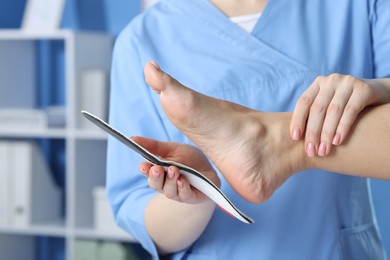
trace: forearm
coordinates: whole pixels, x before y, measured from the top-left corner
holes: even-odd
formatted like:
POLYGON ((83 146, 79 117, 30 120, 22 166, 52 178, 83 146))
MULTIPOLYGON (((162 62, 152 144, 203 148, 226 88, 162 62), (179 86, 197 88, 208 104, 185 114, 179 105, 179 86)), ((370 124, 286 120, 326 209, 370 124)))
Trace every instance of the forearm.
POLYGON ((145 214, 145 223, 148 231, 153 240, 156 244, 158 249, 161 254, 166 254, 179 251, 189 246, 202 234, 210 219, 215 209, 215 203, 210 200, 206 200, 203 202, 195 205, 178 202, 167 198, 161 194, 157 194, 148 205, 145 214))
POLYGON ((357 176, 390 180, 390 104, 385 104, 364 110, 356 121, 348 139, 342 145, 335 147, 329 156, 321 157, 307 158, 306 168, 317 168, 357 176))

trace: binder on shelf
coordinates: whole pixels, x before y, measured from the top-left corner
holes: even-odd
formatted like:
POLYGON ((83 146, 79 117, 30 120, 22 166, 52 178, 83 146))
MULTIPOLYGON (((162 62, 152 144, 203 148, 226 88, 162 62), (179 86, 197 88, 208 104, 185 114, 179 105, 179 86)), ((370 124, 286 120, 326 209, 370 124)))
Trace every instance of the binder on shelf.
POLYGON ((86 240, 76 240, 75 245, 75 255, 74 259, 77 260, 97 260, 98 258, 98 241, 86 240))
POLYGON ((132 251, 130 246, 127 245, 127 246, 121 243, 115 242, 106 242, 108 241, 101 243, 98 253, 98 259, 101 260, 109 259, 126 260, 139 260, 140 258, 132 251))
POLYGON ((44 129, 48 126, 47 120, 47 116, 45 111, 41 109, 14 108, 0 108, 0 123, 3 129, 27 128, 32 129, 44 129))
POLYGON ((9 174, 10 170, 9 155, 9 143, 5 141, 0 141, 0 226, 5 226, 9 225, 10 221, 10 202, 9 204, 10 198, 10 181, 9 174))
POLYGON ((98 186, 93 189, 94 207, 94 228, 99 232, 110 234, 122 235, 127 236, 126 232, 121 229, 116 225, 113 214, 108 201, 107 194, 105 187, 101 186, 98 186))
MULTIPOLYGON (((108 86, 107 81, 108 81, 106 73, 103 70, 97 69, 84 70, 81 76, 81 82, 80 91, 79 95, 80 109, 90 111, 97 115, 101 118, 106 119, 108 110, 108 86)), ((91 124, 85 120, 83 120, 80 115, 81 120, 80 123, 82 128, 94 128, 91 124)))
POLYGON ((75 255, 74 260, 108 260, 106 259, 114 260, 140 260, 141 258, 132 250, 131 246, 118 242, 114 242, 91 240, 81 240, 77 239, 75 245, 75 255))
POLYGON ((26 227, 34 224, 43 223, 46 221, 55 220, 60 218, 60 192, 53 180, 48 167, 38 147, 34 142, 22 141, 16 141, 10 146, 11 168, 11 180, 12 198, 11 203, 12 207, 11 214, 11 224, 15 227, 26 227))

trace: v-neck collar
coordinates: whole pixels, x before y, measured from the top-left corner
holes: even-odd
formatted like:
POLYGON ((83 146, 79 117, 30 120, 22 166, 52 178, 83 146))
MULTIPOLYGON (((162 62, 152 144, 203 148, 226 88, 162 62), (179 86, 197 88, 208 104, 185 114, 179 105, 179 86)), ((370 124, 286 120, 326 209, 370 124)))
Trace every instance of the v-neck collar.
POLYGON ((269 18, 269 14, 272 13, 272 8, 273 10, 274 2, 277 0, 268 0, 263 10, 259 20, 258 21, 252 31, 251 34, 256 35, 260 34, 263 27, 266 25, 269 18))
POLYGON ((203 26, 212 32, 218 37, 230 42, 235 48, 240 49, 248 53, 246 55, 260 55, 262 58, 272 60, 272 63, 276 64, 280 62, 288 62, 292 63, 296 69, 308 69, 306 66, 286 55, 265 42, 264 37, 269 37, 269 35, 262 35, 263 28, 268 24, 274 10, 275 0, 269 0, 263 11, 262 15, 251 33, 245 31, 235 24, 208 0, 165 0, 168 2, 174 7, 178 8, 184 12, 186 16, 195 20, 199 26, 203 26))
POLYGON ((261 30, 267 22, 274 0, 269 0, 264 9, 260 18, 257 22, 252 32, 248 33, 235 24, 233 22, 208 0, 168 0, 173 5, 178 7, 182 10, 189 16, 197 20, 197 22, 206 26, 211 30, 216 31, 216 34, 221 36, 227 38, 243 48, 249 48, 250 53, 258 45, 261 40, 260 35, 261 30))

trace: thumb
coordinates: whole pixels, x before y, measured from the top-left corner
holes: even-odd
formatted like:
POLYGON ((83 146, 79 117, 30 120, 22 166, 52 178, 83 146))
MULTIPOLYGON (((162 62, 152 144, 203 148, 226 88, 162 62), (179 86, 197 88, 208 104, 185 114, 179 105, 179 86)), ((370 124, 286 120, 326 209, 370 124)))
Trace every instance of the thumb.
POLYGON ((154 139, 138 136, 134 136, 129 139, 131 139, 150 152, 155 155, 165 158, 169 157, 172 153, 177 147, 177 144, 169 142, 162 142, 154 139))

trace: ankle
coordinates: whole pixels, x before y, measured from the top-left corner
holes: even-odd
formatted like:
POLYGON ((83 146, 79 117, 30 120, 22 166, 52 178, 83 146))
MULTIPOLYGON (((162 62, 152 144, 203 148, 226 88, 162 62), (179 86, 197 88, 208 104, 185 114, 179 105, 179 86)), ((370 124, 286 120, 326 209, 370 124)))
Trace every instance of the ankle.
POLYGON ((275 156, 278 156, 280 161, 285 163, 286 169, 291 175, 308 168, 308 163, 306 154, 304 148, 304 143, 302 139, 298 141, 294 141, 290 136, 289 129, 292 113, 268 113, 269 130, 267 132, 269 138, 273 140, 275 151, 275 156))
POLYGON ((247 131, 248 135, 254 143, 255 142, 260 142, 269 136, 270 127, 269 126, 265 118, 266 113, 258 111, 254 111, 253 113, 251 112, 249 113, 247 118, 245 118, 246 122, 248 126, 247 131))

